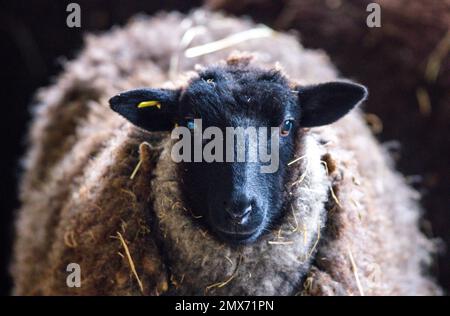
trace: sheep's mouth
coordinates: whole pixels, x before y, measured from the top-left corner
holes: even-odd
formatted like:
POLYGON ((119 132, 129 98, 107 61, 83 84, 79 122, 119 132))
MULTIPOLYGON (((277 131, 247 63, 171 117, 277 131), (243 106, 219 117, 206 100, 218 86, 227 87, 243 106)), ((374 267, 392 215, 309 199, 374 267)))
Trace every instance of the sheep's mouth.
POLYGON ((256 240, 260 234, 259 233, 260 230, 258 226, 254 228, 249 230, 243 231, 235 231, 227 230, 219 228, 216 228, 216 231, 220 238, 225 240, 229 242, 242 244, 249 243, 250 243, 256 240))
POLYGON ((210 207, 206 220, 207 225, 212 233, 221 240, 233 244, 248 244, 256 241, 264 231, 267 224, 266 213, 259 208, 255 208, 252 212, 255 214, 250 214, 246 220, 242 221, 237 221, 231 218, 227 215, 225 210, 220 209, 220 211, 212 211, 220 208, 216 208, 210 207))

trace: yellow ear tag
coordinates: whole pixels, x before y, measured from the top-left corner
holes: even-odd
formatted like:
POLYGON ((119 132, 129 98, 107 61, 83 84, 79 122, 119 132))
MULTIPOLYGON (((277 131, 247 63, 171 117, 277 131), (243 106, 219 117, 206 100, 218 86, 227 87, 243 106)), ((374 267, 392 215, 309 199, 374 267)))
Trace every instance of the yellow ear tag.
POLYGON ((150 101, 146 101, 139 103, 137 107, 140 108, 151 107, 156 106, 159 110, 161 107, 161 103, 159 101, 151 100, 150 101))

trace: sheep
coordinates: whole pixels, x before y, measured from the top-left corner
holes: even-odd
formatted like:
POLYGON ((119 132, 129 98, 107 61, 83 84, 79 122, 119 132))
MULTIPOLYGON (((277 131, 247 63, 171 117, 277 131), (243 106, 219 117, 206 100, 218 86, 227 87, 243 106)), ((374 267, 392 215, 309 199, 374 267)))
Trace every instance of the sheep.
MULTIPOLYGON (((179 177, 184 203, 188 209, 206 219, 209 229, 226 241, 238 243, 247 243, 257 240, 282 215, 285 187, 289 176, 288 165, 294 159, 295 141, 302 143, 301 128, 330 124, 340 118, 366 97, 365 87, 348 82, 332 82, 306 86, 291 86, 279 70, 257 68, 249 66, 249 58, 231 57, 225 66, 210 66, 189 81, 186 87, 175 89, 136 89, 116 95, 110 101, 112 109, 122 115, 135 125, 151 132, 173 130, 171 138, 181 135, 180 146, 172 145, 172 159, 176 157, 176 149, 182 153, 177 169, 172 172, 179 177), (262 161, 262 149, 270 148, 272 161, 262 161), (238 152, 235 148, 241 150, 241 157, 238 152), (206 157, 202 157, 205 150, 206 157)), ((313 151, 306 144, 303 155, 313 151)), ((318 207, 321 214, 324 210, 323 202, 318 207)))
MULTIPOLYGON (((334 122, 363 99, 366 91, 361 86, 341 81, 337 85, 351 87, 342 112, 328 111, 324 113, 337 115, 321 122, 319 117, 310 125, 282 125, 289 133, 290 150, 280 169, 285 171, 283 190, 276 186, 271 194, 283 194, 272 201, 275 215, 270 223, 257 222, 251 234, 242 240, 235 234, 220 234, 220 223, 214 222, 217 214, 201 213, 193 206, 214 195, 192 196, 192 190, 204 188, 188 183, 195 170, 180 171, 180 165, 172 161, 170 128, 174 127, 164 118, 171 103, 164 101, 200 81, 202 86, 218 84, 215 78, 202 77, 216 64, 216 70, 249 68, 252 74, 260 72, 280 81, 283 88, 292 87, 287 97, 290 101, 302 87, 307 87, 305 96, 337 79, 337 73, 323 52, 304 49, 293 36, 278 33, 247 20, 225 17, 220 14, 197 10, 186 16, 176 13, 161 14, 153 18, 137 17, 125 27, 99 36, 88 35, 86 47, 75 61, 69 62, 55 84, 39 92, 34 121, 29 136, 30 148, 24 160, 24 173, 21 184, 21 208, 18 214, 14 261, 12 267, 16 294, 39 295, 63 294, 68 295, 334 295, 440 294, 440 289, 421 269, 430 263, 434 245, 417 229, 420 212, 416 194, 393 169, 389 158, 376 142, 356 109, 331 125, 312 127, 334 122), (67 287, 68 263, 77 263, 81 268, 81 287, 67 287), (159 94, 137 98, 136 87, 150 87, 159 94), (134 113, 141 102, 146 120, 134 113), (131 124, 109 109, 108 100, 113 109, 138 126, 131 124), (252 60, 245 54, 229 54, 236 50, 251 52, 252 60), (207 67, 195 74, 196 63, 207 67), (130 111, 123 109, 124 104, 133 105, 130 111), (178 80, 176 73, 184 73, 178 80)), ((222 178, 208 179, 206 184, 214 189, 226 187, 222 178)), ((181 125, 191 125, 191 119, 180 114, 181 125)))

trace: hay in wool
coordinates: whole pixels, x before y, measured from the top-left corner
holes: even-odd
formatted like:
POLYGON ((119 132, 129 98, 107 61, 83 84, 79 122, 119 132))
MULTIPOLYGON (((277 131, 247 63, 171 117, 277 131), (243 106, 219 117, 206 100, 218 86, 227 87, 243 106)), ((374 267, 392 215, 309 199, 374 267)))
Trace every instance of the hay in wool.
MULTIPOLYGON (((85 48, 76 60, 69 62, 55 84, 39 92, 34 122, 30 132, 30 148, 24 160, 25 171, 21 185, 21 207, 17 220, 17 235, 12 269, 16 294, 37 295, 126 295, 201 294, 330 295, 437 294, 440 288, 422 272, 430 260, 433 244, 420 233, 417 222, 420 214, 415 194, 393 170, 389 159, 376 143, 357 110, 331 126, 302 130, 296 145, 296 157, 304 157, 292 163, 286 196, 287 206, 282 223, 254 244, 236 247, 220 242, 199 226, 192 212, 185 207, 180 192, 176 166, 169 158, 170 138, 168 133, 148 133, 135 128, 110 110, 107 103, 109 97, 121 91, 142 86, 161 86, 175 73, 191 71, 196 64, 207 65, 226 59, 233 50, 250 51, 259 65, 272 66, 279 61, 290 77, 306 84, 334 80, 337 75, 326 55, 319 51, 306 50, 291 36, 278 33, 246 40, 194 58, 184 57, 186 48, 213 42, 256 27, 250 20, 230 18, 199 10, 185 16, 177 13, 161 14, 153 18, 140 17, 133 20, 125 27, 98 36, 88 35, 85 48), (66 286, 66 266, 73 262, 81 265, 82 287, 72 289, 66 286)), ((185 80, 168 83, 181 86, 185 80)))

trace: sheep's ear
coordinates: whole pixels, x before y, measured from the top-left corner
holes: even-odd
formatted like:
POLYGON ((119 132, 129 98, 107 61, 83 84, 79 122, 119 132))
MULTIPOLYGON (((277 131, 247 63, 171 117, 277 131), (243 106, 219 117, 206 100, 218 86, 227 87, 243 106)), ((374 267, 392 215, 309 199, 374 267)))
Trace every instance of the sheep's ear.
POLYGON ((178 100, 180 90, 156 89, 138 89, 121 93, 111 98, 109 102, 111 109, 118 113, 135 125, 149 131, 167 131, 172 129, 179 109, 178 100))
POLYGON ((361 85, 349 82, 330 82, 322 84, 298 87, 297 86, 300 109, 300 126, 305 127, 311 127, 324 125, 332 123, 345 115, 353 108, 366 99, 368 93, 366 87, 361 85))

